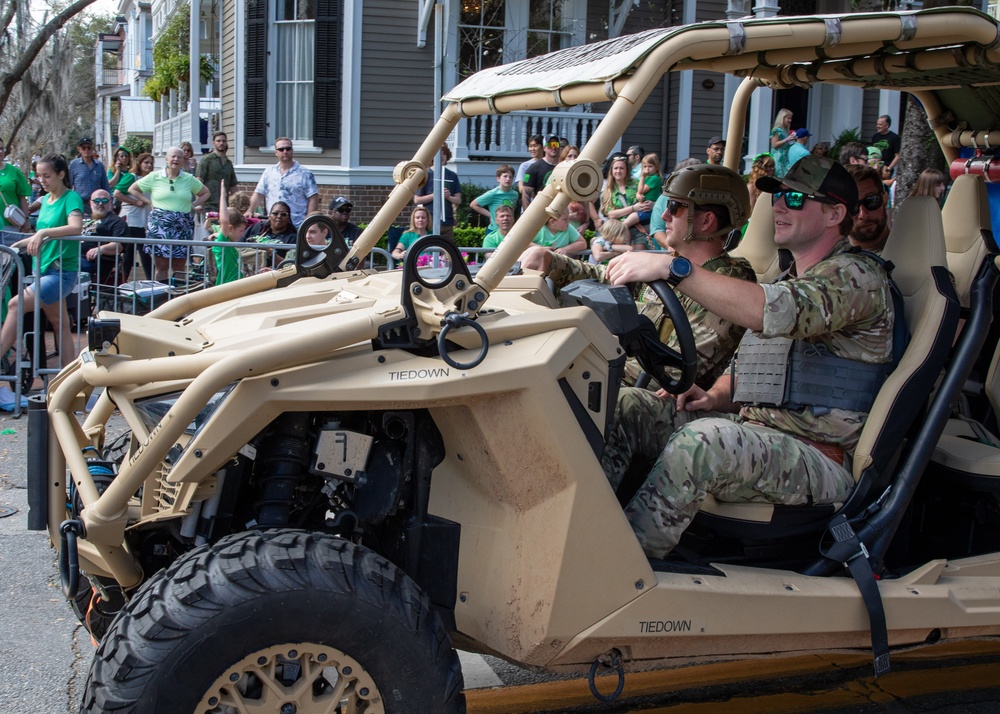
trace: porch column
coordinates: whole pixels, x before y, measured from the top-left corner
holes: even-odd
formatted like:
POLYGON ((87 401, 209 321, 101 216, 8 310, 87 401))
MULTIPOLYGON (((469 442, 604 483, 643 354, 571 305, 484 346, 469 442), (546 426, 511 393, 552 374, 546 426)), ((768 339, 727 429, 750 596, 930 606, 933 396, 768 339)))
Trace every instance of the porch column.
POLYGON ((195 157, 201 156, 202 147, 200 128, 200 28, 201 0, 190 0, 189 64, 189 100, 190 140, 194 148, 195 157))
MULTIPOLYGON (((769 152, 771 147, 769 137, 772 120, 773 89, 761 87, 755 91, 751 99, 749 135, 747 165, 752 162, 752 157, 760 153, 769 152)), ((758 0, 758 4, 753 7, 754 15, 759 18, 774 17, 780 9, 777 0, 758 0)))

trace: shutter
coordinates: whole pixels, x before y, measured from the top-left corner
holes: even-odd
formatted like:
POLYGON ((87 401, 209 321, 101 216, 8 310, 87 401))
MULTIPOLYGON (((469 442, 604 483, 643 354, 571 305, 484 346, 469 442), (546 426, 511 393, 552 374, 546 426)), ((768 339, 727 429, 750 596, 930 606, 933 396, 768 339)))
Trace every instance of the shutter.
POLYGON ((244 146, 260 147, 267 145, 266 100, 267 32, 267 0, 246 0, 246 81, 244 146))
POLYGON ((342 50, 342 7, 341 0, 317 0, 317 13, 315 27, 315 77, 314 81, 315 103, 313 134, 313 142, 315 146, 327 148, 339 148, 341 136, 342 50))

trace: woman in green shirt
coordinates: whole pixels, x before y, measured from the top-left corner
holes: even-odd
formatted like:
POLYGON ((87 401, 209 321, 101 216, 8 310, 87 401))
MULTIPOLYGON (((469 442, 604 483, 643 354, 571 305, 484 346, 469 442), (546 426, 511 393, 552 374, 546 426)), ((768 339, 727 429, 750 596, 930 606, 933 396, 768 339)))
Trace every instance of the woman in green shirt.
POLYGON ((430 215, 428 210, 422 206, 418 206, 413 209, 410 217, 409 230, 402 234, 392 252, 393 259, 397 261, 402 261, 411 245, 420 238, 428 234, 428 228, 430 220, 430 215))
MULTIPOLYGON (((12 298, 8 306, 8 317, 0 328, 0 354, 4 354, 12 348, 16 340, 18 305, 20 301, 24 314, 31 312, 39 305, 53 326, 57 326, 59 354, 64 365, 76 356, 65 299, 77 284, 79 267, 79 242, 56 240, 63 237, 80 235, 83 227, 84 206, 81 197, 69 187, 69 166, 62 155, 48 155, 37 162, 36 173, 47 194, 40 199, 41 204, 34 234, 13 244, 14 249, 26 249, 29 255, 34 256, 37 282, 12 298)), ((0 409, 13 410, 14 398, 4 382, 0 387, 0 409)))
POLYGON ((131 164, 131 153, 123 147, 119 147, 115 153, 113 166, 108 171, 108 179, 112 192, 116 190, 126 193, 131 185, 136 180, 136 176, 130 172, 131 164))
POLYGON ((6 161, 6 144, 0 138, 0 198, 0 228, 6 228, 30 233, 30 224, 27 198, 31 193, 30 183, 18 167, 6 161), (7 206, 17 206, 21 208, 26 219, 23 224, 16 225, 3 216, 7 206))
POLYGON ((179 147, 171 147, 166 153, 167 165, 163 171, 156 171, 141 178, 129 188, 129 193, 139 206, 151 204, 152 208, 147 227, 147 239, 170 240, 170 244, 145 244, 144 251, 153 255, 155 280, 166 281, 174 269, 175 261, 182 264, 188 254, 188 247, 179 242, 192 240, 194 227, 192 211, 198 209, 210 196, 209 190, 193 174, 181 172, 185 154, 179 147), (148 200, 143 192, 150 194, 148 200))

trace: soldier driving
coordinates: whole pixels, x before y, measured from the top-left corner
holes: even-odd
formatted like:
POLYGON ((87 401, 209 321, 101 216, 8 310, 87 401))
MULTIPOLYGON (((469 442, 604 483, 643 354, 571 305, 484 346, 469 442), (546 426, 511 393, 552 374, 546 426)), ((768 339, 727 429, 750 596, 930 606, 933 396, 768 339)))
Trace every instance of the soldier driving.
POLYGON ((676 545, 708 493, 724 501, 758 501, 787 504, 840 502, 852 491, 851 457, 874 397, 891 366, 894 315, 887 274, 872 257, 853 253, 847 239, 858 204, 857 185, 844 168, 826 157, 808 156, 796 163, 782 179, 763 177, 755 185, 772 196, 776 244, 791 251, 794 262, 787 279, 763 286, 714 273, 680 257, 628 253, 610 262, 606 277, 617 285, 663 279, 710 311, 748 329, 739 350, 739 367, 732 401, 728 372, 707 390, 697 386, 673 400, 663 400, 644 390, 622 389, 602 465, 615 488, 634 457, 657 460, 625 512, 648 556, 661 559, 676 545), (831 376, 832 395, 817 399, 808 376, 785 384, 791 372, 812 366, 831 376), (848 368, 862 376, 856 382, 835 376, 848 368), (787 369, 774 385, 775 361, 787 369))
MULTIPOLYGON (((749 211, 749 194, 741 177, 729 168, 700 164, 677 171, 666 178, 662 191, 668 199, 663 214, 667 248, 709 271, 753 283, 757 279, 749 262, 729 255, 724 248, 728 235, 746 222, 749 211)), ((698 355, 696 384, 709 388, 726 367, 744 331, 742 327, 709 311, 695 299, 679 292, 680 301, 691 325, 698 355)), ((560 288, 576 280, 592 278, 606 283, 607 266, 591 264, 533 246, 521 256, 522 268, 541 270, 560 288)), ((651 289, 645 287, 640 297, 640 312, 652 320, 661 340, 676 351, 679 347, 670 320, 665 316, 662 304, 651 289)), ((641 369, 633 358, 626 367, 626 383, 633 384, 641 369)))

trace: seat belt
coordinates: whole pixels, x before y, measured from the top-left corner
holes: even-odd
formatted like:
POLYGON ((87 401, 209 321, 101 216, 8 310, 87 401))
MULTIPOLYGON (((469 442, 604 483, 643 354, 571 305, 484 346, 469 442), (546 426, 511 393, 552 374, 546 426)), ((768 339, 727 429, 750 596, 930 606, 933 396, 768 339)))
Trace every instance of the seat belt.
POLYGON ((829 530, 834 539, 834 543, 825 549, 821 546, 820 550, 823 556, 842 563, 846 566, 859 589, 869 617, 875 676, 880 676, 890 670, 890 658, 885 614, 877 583, 877 579, 871 566, 867 549, 858 537, 845 515, 839 514, 831 522, 829 530))

